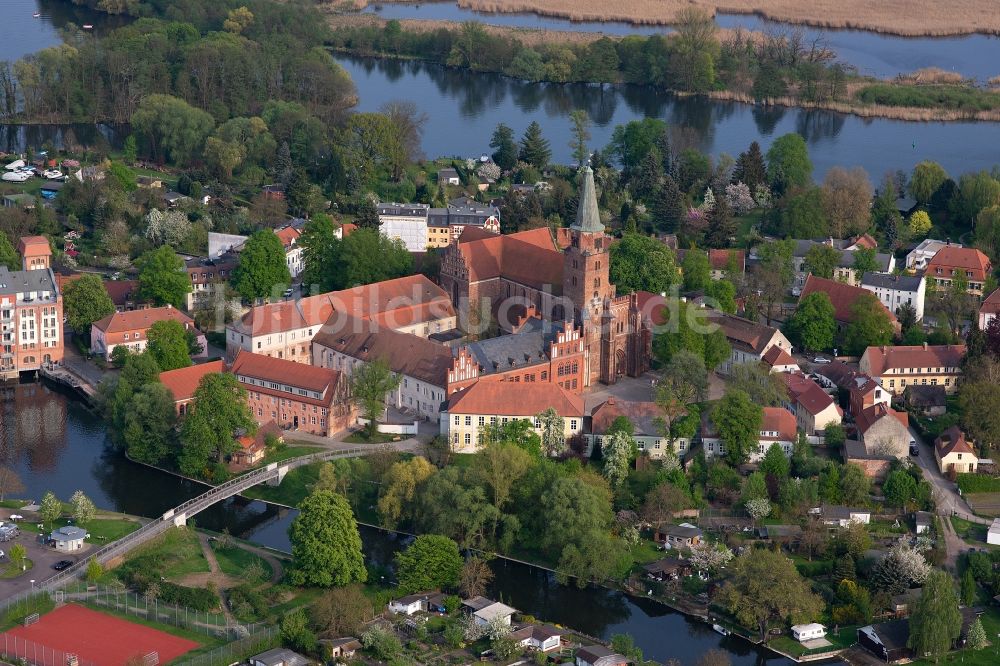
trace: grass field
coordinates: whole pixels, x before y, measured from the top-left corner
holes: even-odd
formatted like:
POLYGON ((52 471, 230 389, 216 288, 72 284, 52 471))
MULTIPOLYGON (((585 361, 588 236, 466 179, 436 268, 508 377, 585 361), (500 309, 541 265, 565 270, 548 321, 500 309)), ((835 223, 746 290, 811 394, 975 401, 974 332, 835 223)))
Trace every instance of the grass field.
POLYGON ((970 544, 981 545, 985 544, 987 526, 975 523, 953 516, 950 520, 955 531, 963 540, 970 544))
MULTIPOLYGON (((89 543, 102 544, 116 540, 138 529, 142 525, 135 520, 119 518, 96 518, 83 526, 91 536, 85 541, 89 543)), ((18 524, 22 532, 38 533, 42 531, 39 524, 26 522, 22 522, 18 524)), ((64 517, 53 524, 49 523, 45 524, 45 532, 49 532, 58 527, 77 524, 64 517)))
POLYGON ((267 454, 262 462, 257 467, 264 466, 271 463, 279 462, 319 452, 325 450, 321 447, 304 445, 295 443, 267 454))
POLYGON ((976 514, 986 517, 995 517, 1000 516, 1000 493, 995 492, 993 493, 971 493, 964 496, 970 506, 976 514))
POLYGON ((208 563, 205 559, 196 533, 186 528, 172 528, 156 539, 135 549, 127 559, 129 560, 145 556, 162 557, 162 569, 159 573, 168 579, 181 577, 191 573, 204 573, 210 570, 208 563))
POLYGON ((284 504, 290 506, 296 506, 308 493, 313 484, 317 481, 320 467, 323 463, 317 462, 290 470, 286 475, 280 485, 276 487, 261 485, 255 486, 242 493, 245 497, 284 504))
POLYGON ((220 568, 224 574, 236 577, 242 577, 247 568, 252 562, 256 561, 261 565, 264 576, 263 580, 269 580, 272 574, 272 568, 265 560, 254 554, 239 547, 221 548, 216 540, 213 544, 213 549, 220 568))

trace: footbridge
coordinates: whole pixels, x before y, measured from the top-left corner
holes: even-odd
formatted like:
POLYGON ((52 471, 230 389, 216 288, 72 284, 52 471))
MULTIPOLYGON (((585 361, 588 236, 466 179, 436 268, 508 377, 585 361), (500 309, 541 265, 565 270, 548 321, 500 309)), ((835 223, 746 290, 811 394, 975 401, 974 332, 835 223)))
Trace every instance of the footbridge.
POLYGON ((338 459, 358 457, 376 452, 379 447, 369 446, 346 449, 333 449, 276 463, 251 471, 212 488, 206 492, 189 500, 167 512, 126 536, 102 547, 75 564, 36 585, 40 589, 51 590, 57 589, 85 573, 88 562, 92 557, 102 565, 122 556, 131 550, 165 532, 171 527, 185 525, 188 519, 217 503, 239 494, 256 485, 263 483, 275 486, 279 485, 289 470, 313 463, 338 459))

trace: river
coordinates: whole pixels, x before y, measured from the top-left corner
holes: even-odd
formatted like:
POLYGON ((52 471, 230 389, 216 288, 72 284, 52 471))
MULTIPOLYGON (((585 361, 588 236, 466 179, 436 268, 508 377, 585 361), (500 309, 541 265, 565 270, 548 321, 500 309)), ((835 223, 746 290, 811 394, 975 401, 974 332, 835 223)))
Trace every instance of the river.
MULTIPOLYGON (((204 486, 131 462, 106 444, 103 423, 84 404, 47 383, 24 382, 0 386, 0 463, 15 469, 27 488, 22 495, 38 500, 49 489, 65 500, 76 490, 83 490, 100 508, 153 517, 205 490, 204 486)), ((720 636, 703 623, 688 618, 660 604, 591 585, 583 589, 558 585, 551 574, 538 568, 498 560, 493 563, 497 575, 489 593, 528 614, 605 639, 617 633, 630 633, 648 657, 662 662, 674 657, 687 666, 710 648, 721 648, 729 652, 735 666, 783 665, 791 662, 773 657, 742 639, 720 636)), ((225 528, 235 535, 286 551, 290 549, 286 530, 297 512, 258 502, 233 498, 195 517, 198 525, 219 531, 225 528)), ((367 560, 390 567, 394 555, 409 539, 365 526, 361 530, 367 560)))
MULTIPOLYGON (((787 34, 794 30, 800 32, 807 45, 818 39, 836 53, 840 61, 856 67, 861 74, 885 78, 927 67, 937 67, 983 81, 1000 74, 1000 37, 979 34, 957 37, 903 37, 858 30, 830 30, 770 21, 753 15, 719 14, 715 22, 722 28, 739 28, 772 34, 787 34)), ((597 32, 618 36, 633 34, 651 35, 670 32, 669 26, 636 25, 624 22, 575 21, 532 14, 487 13, 459 7, 453 2, 427 2, 423 3, 391 3, 370 5, 363 11, 388 19, 413 19, 463 21, 477 21, 488 24, 524 28, 597 32)))

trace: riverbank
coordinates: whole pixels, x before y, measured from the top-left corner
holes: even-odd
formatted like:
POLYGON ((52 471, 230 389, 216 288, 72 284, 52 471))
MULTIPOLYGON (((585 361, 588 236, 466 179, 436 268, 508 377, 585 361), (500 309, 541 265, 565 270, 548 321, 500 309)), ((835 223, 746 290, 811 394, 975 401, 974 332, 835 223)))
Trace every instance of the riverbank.
MULTIPOLYGON (((587 57, 600 46, 599 40, 618 48, 623 39, 642 40, 647 38, 611 36, 598 33, 562 31, 476 24, 482 32, 481 39, 494 41, 498 50, 506 50, 514 55, 502 62, 454 59, 453 50, 435 50, 437 42, 448 39, 455 43, 464 38, 467 24, 442 20, 403 19, 398 21, 403 39, 386 37, 389 21, 370 14, 329 13, 327 20, 334 33, 332 51, 354 56, 392 60, 428 62, 452 70, 496 73, 517 80, 529 80, 540 83, 579 83, 556 59, 563 57, 553 52, 572 49, 577 59, 587 57), (520 64, 528 60, 537 61, 530 70, 520 64), (551 54, 549 62, 544 61, 540 53, 551 54)), ((772 107, 830 111, 866 118, 881 118, 913 122, 1000 121, 1000 93, 982 88, 944 73, 927 70, 891 80, 880 80, 868 77, 843 76, 837 85, 840 92, 828 99, 808 99, 795 95, 792 85, 782 94, 763 97, 747 91, 746 86, 696 93, 675 89, 649 81, 631 81, 636 85, 661 90, 666 89, 680 97, 700 96, 715 100, 743 103, 763 108, 772 107)), ((616 71, 606 68, 595 70, 591 83, 621 84, 628 68, 622 63, 616 71)))
MULTIPOLYGON (((796 0, 627 0, 611 4, 595 0, 457 0, 457 6, 476 11, 494 13, 527 13, 576 21, 619 21, 642 25, 669 25, 676 22, 680 10, 692 6, 704 8, 713 14, 753 15, 770 20, 829 29, 854 29, 899 36, 950 36, 976 34, 1000 35, 1000 17, 992 0, 959 0, 945 5, 933 0, 901 0, 873 3, 868 0, 817 0, 807 3, 796 0)), ((355 4, 360 7, 378 3, 367 0, 355 0, 355 4)))

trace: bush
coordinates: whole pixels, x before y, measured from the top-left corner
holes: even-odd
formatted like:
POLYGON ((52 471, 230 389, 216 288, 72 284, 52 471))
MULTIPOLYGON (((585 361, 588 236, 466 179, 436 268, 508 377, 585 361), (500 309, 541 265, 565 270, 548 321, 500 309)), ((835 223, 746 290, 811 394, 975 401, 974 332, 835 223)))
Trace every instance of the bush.
POLYGON ((926 108, 939 108, 968 111, 988 111, 1000 105, 1000 94, 989 92, 966 86, 875 84, 858 91, 857 97, 861 102, 878 105, 926 108))
POLYGON ((965 473, 957 475, 957 483, 963 494, 974 493, 979 493, 1000 492, 1000 478, 970 473, 965 473))
POLYGON ((229 603, 234 613, 241 619, 252 621, 260 618, 266 615, 270 605, 266 597, 259 591, 252 588, 248 584, 244 584, 229 590, 229 603))
POLYGON ((159 600, 166 603, 189 608, 196 611, 207 612, 217 608, 219 600, 216 594, 210 590, 203 588, 191 588, 167 582, 159 582, 159 600))
POLYGON ((795 564, 796 568, 801 575, 806 578, 814 578, 818 576, 829 574, 833 572, 834 564, 832 560, 819 560, 811 562, 800 562, 795 564))

